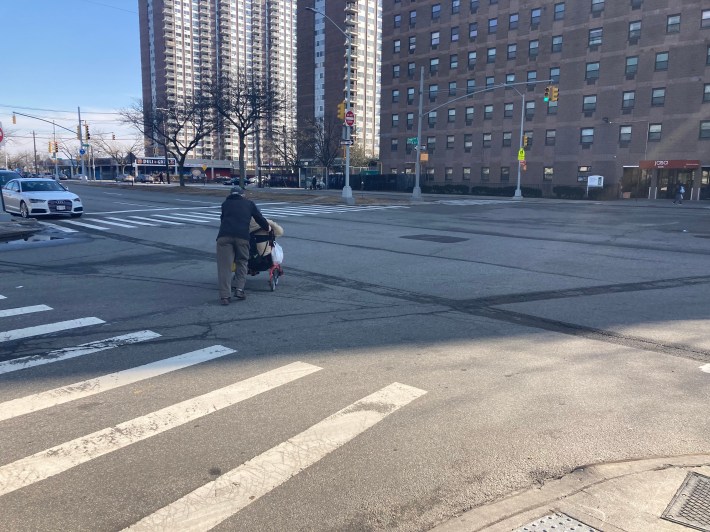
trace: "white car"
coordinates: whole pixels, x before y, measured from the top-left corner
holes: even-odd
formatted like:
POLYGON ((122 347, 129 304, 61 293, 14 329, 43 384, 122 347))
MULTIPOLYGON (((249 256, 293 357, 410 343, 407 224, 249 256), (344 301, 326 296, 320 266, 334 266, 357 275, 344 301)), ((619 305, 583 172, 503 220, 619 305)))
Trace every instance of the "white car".
POLYGON ((9 181, 2 189, 5 207, 5 211, 13 215, 19 215, 25 218, 50 215, 66 214, 72 217, 80 217, 83 213, 83 205, 80 198, 75 194, 69 191, 60 183, 54 179, 34 178, 21 178, 9 181))

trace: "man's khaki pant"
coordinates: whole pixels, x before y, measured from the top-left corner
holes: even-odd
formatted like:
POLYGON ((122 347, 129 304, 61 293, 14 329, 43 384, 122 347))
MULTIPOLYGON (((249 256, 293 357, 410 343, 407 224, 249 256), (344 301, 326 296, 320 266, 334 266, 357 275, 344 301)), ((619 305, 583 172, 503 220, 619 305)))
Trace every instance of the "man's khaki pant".
POLYGON ((225 236, 217 239, 216 244, 219 298, 227 298, 231 297, 231 288, 232 264, 236 262, 234 288, 243 290, 245 285, 247 272, 247 266, 249 255, 249 241, 233 237, 225 236))

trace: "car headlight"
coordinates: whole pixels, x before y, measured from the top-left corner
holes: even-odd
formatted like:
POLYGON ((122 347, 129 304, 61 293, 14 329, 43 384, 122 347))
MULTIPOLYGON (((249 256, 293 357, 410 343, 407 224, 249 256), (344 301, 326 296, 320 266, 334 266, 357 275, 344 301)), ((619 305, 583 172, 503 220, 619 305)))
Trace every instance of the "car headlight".
POLYGON ((75 197, 74 196, 73 201, 77 203, 81 203, 81 199, 79 197, 75 197))
POLYGON ((35 198, 31 198, 29 199, 30 203, 45 203, 45 200, 35 198))

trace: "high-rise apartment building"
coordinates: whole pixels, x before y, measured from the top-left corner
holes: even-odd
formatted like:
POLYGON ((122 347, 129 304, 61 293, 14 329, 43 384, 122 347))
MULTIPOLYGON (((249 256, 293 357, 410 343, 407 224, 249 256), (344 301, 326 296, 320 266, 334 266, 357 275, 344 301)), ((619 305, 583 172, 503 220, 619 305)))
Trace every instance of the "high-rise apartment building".
POLYGON ((416 154, 420 68, 424 69, 424 98, 421 142, 426 161, 422 163, 422 185, 516 186, 521 140, 526 139, 525 170, 521 172, 522 185, 536 187, 551 196, 556 185, 584 186, 589 175, 603 175, 612 195, 671 197, 680 182, 695 196, 710 192, 710 4, 700 0, 558 0, 527 2, 516 0, 383 0, 383 40, 381 155, 384 172, 413 173, 416 154), (543 100, 547 85, 554 85, 560 93, 557 101, 543 100))
MULTIPOLYGON (((280 111, 269 117, 269 123, 260 124, 259 133, 263 140, 274 131, 294 130, 296 122, 296 4, 286 0, 139 0, 139 10, 143 83, 143 105, 148 112, 164 104, 176 104, 200 91, 209 89, 223 74, 240 72, 253 73, 264 78, 283 103, 280 111)), ((233 131, 226 126, 195 148, 194 158, 238 159, 238 141, 233 131)), ((257 143, 252 135, 248 140, 247 165, 256 164, 256 146, 267 146, 267 142, 257 143)))
POLYGON ((298 57, 299 90, 298 95, 299 121, 332 120, 337 113, 338 104, 345 100, 347 85, 347 34, 350 38, 351 50, 351 108, 355 115, 355 143, 362 148, 367 156, 378 158, 380 137, 380 85, 382 10, 379 0, 315 0, 312 6, 315 11, 301 9, 298 15, 299 36, 298 57))

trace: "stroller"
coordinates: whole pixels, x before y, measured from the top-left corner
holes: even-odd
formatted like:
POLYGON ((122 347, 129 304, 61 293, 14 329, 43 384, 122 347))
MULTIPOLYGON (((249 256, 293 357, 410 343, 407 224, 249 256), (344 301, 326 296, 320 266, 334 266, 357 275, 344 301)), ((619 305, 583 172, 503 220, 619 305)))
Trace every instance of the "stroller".
POLYGON ((250 251, 247 274, 254 276, 264 271, 269 271, 269 278, 268 280, 271 291, 275 291, 276 287, 279 283, 279 279, 283 274, 281 263, 283 256, 280 246, 277 243, 273 229, 268 235, 257 235, 253 233, 250 236, 250 251), (262 243, 267 243, 262 253, 259 252, 258 247, 262 243), (271 252, 266 251, 270 248, 271 252))

